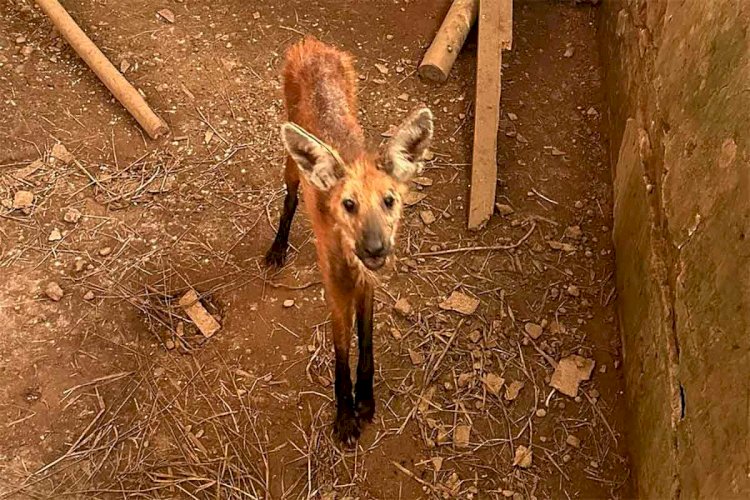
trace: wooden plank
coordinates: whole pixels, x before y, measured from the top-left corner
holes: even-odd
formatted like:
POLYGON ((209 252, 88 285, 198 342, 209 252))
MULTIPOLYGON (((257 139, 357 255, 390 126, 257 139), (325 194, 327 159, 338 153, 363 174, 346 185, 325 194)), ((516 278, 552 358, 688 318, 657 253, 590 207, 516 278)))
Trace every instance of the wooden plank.
POLYGON ((508 0, 482 0, 480 4, 475 109, 475 122, 468 224, 469 229, 478 229, 485 225, 493 213, 496 192, 497 170, 497 139, 500 115, 501 71, 503 36, 508 36, 501 28, 503 24, 503 14, 508 15, 508 0))

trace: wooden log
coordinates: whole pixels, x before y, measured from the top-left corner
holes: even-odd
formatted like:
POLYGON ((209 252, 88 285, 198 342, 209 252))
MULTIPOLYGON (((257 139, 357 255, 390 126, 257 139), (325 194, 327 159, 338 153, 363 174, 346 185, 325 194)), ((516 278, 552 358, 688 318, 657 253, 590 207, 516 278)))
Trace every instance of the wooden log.
POLYGON ((497 139, 500 115, 501 71, 503 41, 509 37, 508 30, 502 26, 510 26, 510 22, 503 19, 512 16, 512 0, 482 0, 480 6, 475 111, 475 121, 468 223, 468 229, 479 229, 488 221, 493 212, 495 200, 497 176, 497 139))
MULTIPOLYGON (((428 49, 418 69, 419 75, 423 78, 434 81, 441 82, 445 81, 463 45, 472 26, 476 20, 479 7, 479 0, 454 0, 432 43, 428 49)), ((492 2, 498 0, 488 0, 492 2)))
POLYGON ((137 90, 130 84, 75 22, 58 0, 36 0, 37 4, 75 51, 86 63, 102 82, 143 128, 151 138, 155 139, 169 132, 169 127, 159 116, 155 114, 137 90))

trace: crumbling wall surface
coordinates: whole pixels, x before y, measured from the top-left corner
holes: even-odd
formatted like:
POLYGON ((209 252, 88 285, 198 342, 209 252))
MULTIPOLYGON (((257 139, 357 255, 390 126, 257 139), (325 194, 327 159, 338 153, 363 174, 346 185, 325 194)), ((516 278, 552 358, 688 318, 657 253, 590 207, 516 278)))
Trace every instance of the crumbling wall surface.
POLYGON ((630 415, 630 440, 635 480, 641 498, 750 498, 750 33, 750 2, 733 0, 608 0, 600 10, 602 55, 610 104, 611 144, 615 190, 615 239, 621 324, 630 415))

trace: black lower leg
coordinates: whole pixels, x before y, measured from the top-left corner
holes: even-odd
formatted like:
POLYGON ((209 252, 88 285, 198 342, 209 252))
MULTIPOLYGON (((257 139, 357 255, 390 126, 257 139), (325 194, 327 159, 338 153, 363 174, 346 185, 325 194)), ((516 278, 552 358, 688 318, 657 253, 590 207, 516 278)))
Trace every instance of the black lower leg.
POLYGON ((298 202, 298 186, 287 186, 287 193, 285 197, 282 214, 280 220, 279 227, 274 241, 266 256, 266 263, 271 266, 283 266, 285 260, 288 247, 288 239, 291 226, 298 202))
POLYGON ((337 412, 335 424, 335 431, 340 440, 347 444, 351 444, 358 438, 360 433, 354 411, 354 407, 352 395, 352 385, 349 366, 348 353, 343 349, 336 348, 336 354, 335 377, 335 388, 336 406, 337 412))
POLYGON ((359 350, 359 357, 357 369, 357 379, 355 389, 356 402, 355 406, 358 418, 369 421, 374 417, 375 409, 374 394, 373 390, 374 370, 373 343, 372 333, 373 327, 373 287, 368 284, 364 293, 358 302, 356 316, 359 350))

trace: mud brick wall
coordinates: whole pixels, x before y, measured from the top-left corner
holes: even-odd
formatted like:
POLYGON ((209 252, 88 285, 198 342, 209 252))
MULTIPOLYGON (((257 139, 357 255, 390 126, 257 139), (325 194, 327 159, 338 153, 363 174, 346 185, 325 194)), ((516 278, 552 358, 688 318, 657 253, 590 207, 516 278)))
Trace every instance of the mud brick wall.
POLYGON ((600 38, 610 104, 611 148, 615 196, 614 237, 617 255, 618 290, 629 406, 629 438, 637 488, 641 498, 750 498, 750 33, 750 2, 733 0, 608 0, 600 6, 600 38))

